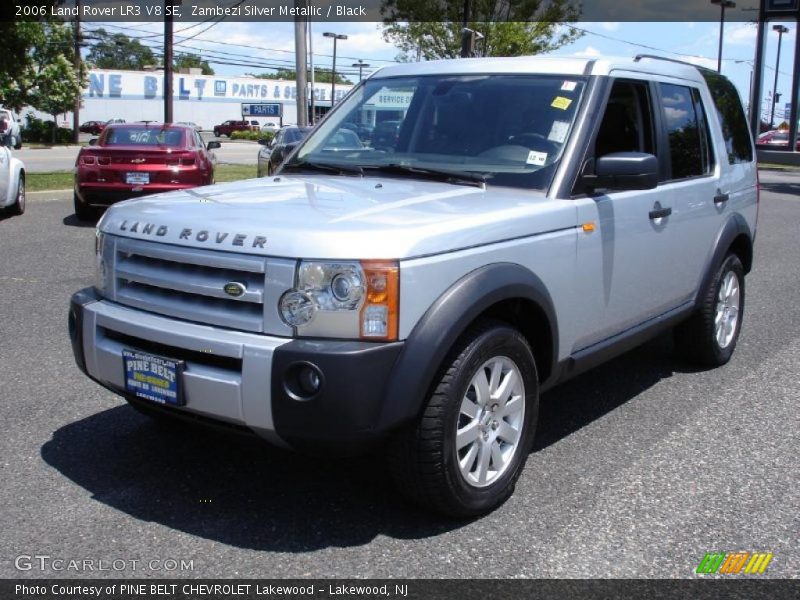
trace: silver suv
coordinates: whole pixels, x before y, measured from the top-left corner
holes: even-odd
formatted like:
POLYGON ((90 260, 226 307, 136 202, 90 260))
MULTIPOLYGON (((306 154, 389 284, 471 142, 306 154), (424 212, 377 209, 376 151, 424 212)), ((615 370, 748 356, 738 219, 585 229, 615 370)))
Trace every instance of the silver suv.
POLYGON ((592 60, 540 58, 478 59, 403 64, 382 69, 354 89, 289 156, 276 176, 167 194, 115 204, 97 225, 97 284, 73 295, 69 317, 74 354, 80 369, 142 412, 158 419, 184 418, 254 432, 276 444, 307 452, 352 452, 387 441, 389 464, 402 492, 423 505, 454 516, 487 513, 510 496, 532 446, 540 393, 672 327, 682 355, 705 365, 724 365, 733 353, 742 326, 746 274, 752 266, 758 195, 754 147, 736 89, 718 73, 642 55, 633 59, 592 60), (380 131, 383 122, 398 123, 380 145, 341 146, 332 142, 346 123, 365 123, 380 131))

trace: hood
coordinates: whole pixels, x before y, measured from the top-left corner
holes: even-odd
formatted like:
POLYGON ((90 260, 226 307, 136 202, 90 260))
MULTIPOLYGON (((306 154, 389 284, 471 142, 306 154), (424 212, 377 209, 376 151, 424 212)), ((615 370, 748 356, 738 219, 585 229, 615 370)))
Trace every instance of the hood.
POLYGON ((332 176, 323 175, 283 176, 255 179, 161 194, 119 203, 108 209, 98 226, 104 233, 185 246, 290 258, 363 259, 399 259, 438 253, 575 226, 576 214, 573 202, 547 199, 542 193, 518 189, 468 186, 403 178, 332 176))

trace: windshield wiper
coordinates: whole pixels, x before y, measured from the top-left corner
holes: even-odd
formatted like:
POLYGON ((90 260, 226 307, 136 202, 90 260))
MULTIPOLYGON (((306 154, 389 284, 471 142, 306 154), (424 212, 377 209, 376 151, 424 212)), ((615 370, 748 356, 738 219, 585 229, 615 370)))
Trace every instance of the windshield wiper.
POLYGON ((437 180, 456 184, 471 185, 478 187, 484 187, 487 179, 485 175, 476 172, 460 171, 453 171, 408 165, 397 163, 391 163, 383 165, 369 165, 364 168, 385 173, 418 175, 437 180))
POLYGON ((363 168, 357 165, 346 165, 326 163, 311 161, 299 161, 290 163, 283 164, 282 171, 295 170, 312 170, 330 172, 334 172, 340 174, 348 174, 363 175, 363 168))

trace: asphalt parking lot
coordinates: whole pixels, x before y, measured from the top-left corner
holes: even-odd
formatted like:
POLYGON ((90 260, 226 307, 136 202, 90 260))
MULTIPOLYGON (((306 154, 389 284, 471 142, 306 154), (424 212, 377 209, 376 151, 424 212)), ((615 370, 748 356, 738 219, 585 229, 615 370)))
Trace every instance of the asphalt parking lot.
POLYGON ((800 174, 764 171, 754 270, 748 278, 745 325, 733 362, 715 371, 695 371, 673 356, 671 339, 666 335, 566 384, 544 396, 537 442, 513 497, 492 515, 473 521, 448 521, 407 506, 392 489, 379 456, 343 460, 311 459, 275 450, 258 442, 195 429, 163 430, 82 375, 74 364, 65 323, 70 293, 93 283, 93 229, 74 220, 70 199, 50 199, 46 193, 30 198, 25 216, 0 219, 0 346, 2 435, 0 439, 0 527, 3 533, 0 577, 451 577, 691 577, 706 552, 755 551, 775 553, 764 577, 796 577, 800 571, 800 464, 797 457, 800 444, 800 244, 800 174), (93 573, 34 568, 20 571, 17 556, 37 554, 67 560, 123 560, 125 568, 93 573), (186 569, 165 569, 167 559, 185 562, 186 569))

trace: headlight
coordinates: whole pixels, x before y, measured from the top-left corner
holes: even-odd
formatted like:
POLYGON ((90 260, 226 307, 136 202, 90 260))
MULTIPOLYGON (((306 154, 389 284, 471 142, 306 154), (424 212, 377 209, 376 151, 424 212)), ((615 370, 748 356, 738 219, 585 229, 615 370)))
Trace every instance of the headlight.
POLYGON ((296 288, 285 293, 279 301, 279 312, 285 322, 296 329, 298 336, 314 337, 358 338, 376 340, 397 340, 397 328, 399 293, 399 268, 396 262, 382 261, 339 261, 335 262, 303 261, 298 268, 296 288))
POLYGON ((95 276, 94 287, 101 295, 105 292, 106 288, 107 271, 104 253, 104 249, 105 235, 98 229, 95 230, 95 276))

